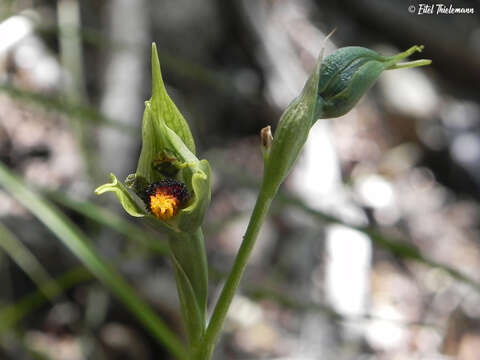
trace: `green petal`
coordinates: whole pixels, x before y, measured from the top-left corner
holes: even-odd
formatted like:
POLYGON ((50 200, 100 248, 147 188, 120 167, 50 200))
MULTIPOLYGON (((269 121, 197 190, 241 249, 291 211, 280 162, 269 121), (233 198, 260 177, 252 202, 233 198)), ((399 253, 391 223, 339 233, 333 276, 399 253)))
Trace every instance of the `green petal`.
POLYGON ((120 182, 119 182, 114 174, 110 174, 111 183, 108 183, 98 187, 94 192, 98 195, 111 191, 114 192, 124 209, 129 215, 136 217, 145 217, 146 213, 135 201, 130 194, 125 186, 120 182))
POLYGON ((193 189, 194 197, 193 202, 187 207, 181 210, 177 216, 179 229, 183 231, 191 231, 201 226, 206 211, 209 205, 211 197, 210 164, 205 160, 201 160, 197 169, 192 176, 191 185, 193 189))
POLYGON ((187 148, 178 136, 171 130, 165 126, 165 132, 167 135, 167 140, 170 148, 174 150, 185 166, 180 173, 182 180, 190 190, 193 200, 189 206, 181 210, 170 222, 181 231, 194 231, 201 225, 207 208, 210 202, 211 192, 211 185, 210 166, 207 160, 203 160, 199 161, 197 157, 192 153, 187 148))

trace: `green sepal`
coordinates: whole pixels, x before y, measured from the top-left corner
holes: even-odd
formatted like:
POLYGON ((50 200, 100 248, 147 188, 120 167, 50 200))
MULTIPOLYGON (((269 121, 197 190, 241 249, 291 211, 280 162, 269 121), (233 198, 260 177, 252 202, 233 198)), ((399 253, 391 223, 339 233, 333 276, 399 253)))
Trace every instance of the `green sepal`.
POLYGON ((163 122, 179 136, 191 152, 195 154, 195 143, 189 127, 185 119, 167 93, 163 80, 157 51, 155 43, 152 43, 152 96, 150 100, 155 120, 163 122))
POLYGON ((111 173, 110 176, 111 183, 104 184, 95 189, 95 194, 100 195, 106 192, 114 192, 114 193, 120 202, 125 211, 130 215, 136 217, 143 217, 147 215, 145 211, 137 203, 130 194, 124 184, 118 181, 115 175, 111 173))

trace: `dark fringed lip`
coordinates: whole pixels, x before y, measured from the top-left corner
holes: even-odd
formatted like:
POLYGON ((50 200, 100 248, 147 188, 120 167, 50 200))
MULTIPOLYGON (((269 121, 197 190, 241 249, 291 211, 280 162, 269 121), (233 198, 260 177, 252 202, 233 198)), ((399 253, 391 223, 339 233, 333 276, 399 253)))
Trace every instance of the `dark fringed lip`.
POLYGON ((165 220, 170 218, 175 215, 176 215, 177 211, 185 205, 189 199, 189 193, 185 184, 179 181, 171 179, 166 179, 148 185, 145 191, 144 201, 145 201, 148 211, 157 217, 165 220), (166 209, 158 208, 159 201, 155 201, 161 198, 165 199, 166 209))

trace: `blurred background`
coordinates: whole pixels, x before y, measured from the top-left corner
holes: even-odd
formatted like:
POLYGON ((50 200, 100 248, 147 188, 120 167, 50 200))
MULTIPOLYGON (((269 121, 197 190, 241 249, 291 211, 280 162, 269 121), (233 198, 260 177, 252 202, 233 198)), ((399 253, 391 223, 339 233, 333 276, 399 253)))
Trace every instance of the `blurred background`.
MULTIPOLYGON (((453 7, 474 8, 474 14, 419 15, 419 1, 345 0, 240 0, 236 1, 140 0, 0 0, 0 164, 10 173, 16 174, 47 203, 65 214, 92 243, 96 251, 116 267, 177 333, 184 337, 174 282, 164 238, 122 212, 113 195, 95 197, 93 189, 106 182, 111 171, 121 179, 134 171, 139 153, 143 102, 150 97, 150 45, 156 41, 168 91, 189 122, 196 140, 199 157, 209 159, 214 177, 212 201, 204 228, 210 268, 210 302, 214 303, 240 242, 256 198, 262 170, 258 131, 269 124, 274 128, 283 110, 300 91, 320 51, 325 35, 336 27, 336 32, 326 43, 326 56, 342 46, 359 45, 391 55, 417 44, 425 45, 424 53, 411 57, 433 59, 432 66, 387 72, 352 111, 344 117, 316 122, 298 163, 281 190, 264 227, 215 354, 216 359, 449 359, 480 360, 480 29, 480 1, 453 1, 453 7)), ((0 359, 85 360, 170 359, 168 353, 48 229, 19 201, 1 176, 0 189, 0 359), (55 280, 54 290, 45 286, 55 280)))

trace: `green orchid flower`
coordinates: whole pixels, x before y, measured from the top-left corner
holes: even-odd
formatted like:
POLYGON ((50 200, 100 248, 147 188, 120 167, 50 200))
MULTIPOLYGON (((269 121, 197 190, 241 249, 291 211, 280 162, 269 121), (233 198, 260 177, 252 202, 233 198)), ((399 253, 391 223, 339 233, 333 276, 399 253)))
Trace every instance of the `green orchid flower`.
POLYGON ((185 232, 194 231, 201 225, 206 210, 210 201, 210 167, 208 161, 198 159, 195 155, 195 144, 188 124, 167 93, 162 79, 156 46, 152 45, 152 98, 145 102, 145 110, 142 123, 142 148, 135 173, 128 176, 124 184, 118 181, 114 174, 110 174, 111 182, 98 187, 94 192, 101 194, 110 191, 114 193, 127 213, 136 217, 149 217, 154 218, 171 231, 178 232, 185 232))
POLYGON ((211 183, 210 166, 207 160, 199 160, 195 154, 195 144, 188 124, 167 93, 162 77, 156 46, 152 44, 152 98, 145 102, 145 109, 142 122, 142 148, 135 173, 129 175, 124 183, 120 182, 114 174, 110 174, 111 182, 98 187, 94 192, 99 195, 108 192, 113 192, 126 212, 132 216, 146 218, 168 230, 172 262, 174 267, 180 303, 191 351, 197 347, 205 331, 207 295, 207 266, 201 225, 211 197, 211 183))

